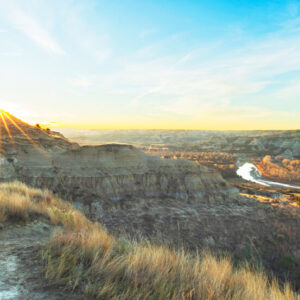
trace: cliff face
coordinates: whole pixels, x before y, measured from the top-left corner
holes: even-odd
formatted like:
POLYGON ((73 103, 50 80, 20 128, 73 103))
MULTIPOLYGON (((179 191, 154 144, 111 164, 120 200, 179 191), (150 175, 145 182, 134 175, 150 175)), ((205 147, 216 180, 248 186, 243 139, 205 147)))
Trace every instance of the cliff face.
POLYGON ((34 185, 49 185, 53 190, 64 188, 79 192, 84 191, 92 191, 92 193, 103 199, 117 201, 127 197, 170 197, 184 200, 207 197, 207 200, 211 199, 219 200, 222 195, 226 195, 229 191, 232 192, 230 187, 217 172, 210 171, 205 167, 195 165, 187 161, 176 161, 163 159, 146 155, 131 146, 123 145, 105 145, 96 147, 84 147, 76 150, 68 151, 60 155, 53 156, 53 162, 57 166, 54 173, 53 169, 45 170, 39 170, 40 176, 27 178, 26 172, 19 173, 24 180, 31 180, 34 185))
POLYGON ((229 185, 218 173, 203 166, 194 164, 185 160, 178 160, 164 159, 147 155, 130 145, 112 144, 97 146, 85 146, 81 147, 69 141, 60 135, 33 127, 5 113, 5 123, 2 127, 2 146, 0 174, 0 180, 10 180, 17 179, 36 187, 46 187, 72 200, 82 200, 88 202, 98 199, 106 203, 137 197, 173 198, 185 201, 193 199, 197 201, 224 201, 224 199, 237 198, 237 191, 229 185))

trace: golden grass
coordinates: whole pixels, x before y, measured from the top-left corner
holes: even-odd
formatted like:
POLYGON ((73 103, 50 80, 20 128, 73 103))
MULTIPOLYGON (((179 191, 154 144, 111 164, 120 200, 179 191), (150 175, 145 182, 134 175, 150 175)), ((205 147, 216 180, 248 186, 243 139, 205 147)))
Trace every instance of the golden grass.
POLYGON ((44 217, 54 224, 60 224, 69 229, 75 231, 79 231, 83 228, 89 228, 92 224, 78 211, 69 203, 61 200, 57 197, 53 195, 50 191, 31 188, 19 182, 14 182, 10 183, 4 183, 0 184, 0 222, 13 221, 25 222, 36 216, 44 217))
POLYGON ((183 299, 192 300, 196 299, 211 300, 293 300, 300 299, 291 289, 287 283, 283 288, 279 286, 275 279, 268 279, 264 273, 255 271, 248 266, 234 268, 230 259, 226 257, 218 258, 207 252, 197 255, 193 255, 182 250, 178 251, 165 246, 157 246, 147 242, 134 242, 114 238, 97 223, 93 223, 69 204, 53 196, 50 192, 29 188, 21 183, 0 184, 0 222, 16 218, 30 219, 32 215, 38 215, 46 218, 55 224, 61 224, 65 228, 55 233, 49 244, 43 251, 43 256, 46 266, 46 278, 63 284, 90 299, 129 299, 140 300, 153 299, 164 300, 168 299, 177 300, 183 299))

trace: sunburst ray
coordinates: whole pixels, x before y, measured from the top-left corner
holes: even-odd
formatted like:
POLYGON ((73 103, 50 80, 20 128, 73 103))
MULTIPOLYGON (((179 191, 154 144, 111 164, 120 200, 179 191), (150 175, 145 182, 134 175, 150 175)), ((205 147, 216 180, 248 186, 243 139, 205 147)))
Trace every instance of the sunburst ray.
POLYGON ((49 157, 45 151, 39 147, 27 133, 8 115, 5 112, 3 113, 6 118, 23 134, 28 140, 42 155, 49 160, 49 157))
POLYGON ((0 156, 2 153, 2 127, 0 122, 0 156))
POLYGON ((14 148, 16 148, 16 146, 12 135, 9 128, 3 115, 4 112, 1 112, 0 110, 0 116, 3 122, 3 124, 9 137, 14 148))

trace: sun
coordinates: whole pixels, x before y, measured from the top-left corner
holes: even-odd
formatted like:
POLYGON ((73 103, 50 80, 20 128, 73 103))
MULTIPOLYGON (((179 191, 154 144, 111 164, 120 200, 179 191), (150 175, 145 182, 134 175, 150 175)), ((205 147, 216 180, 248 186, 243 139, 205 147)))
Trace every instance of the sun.
POLYGON ((5 112, 10 114, 18 118, 19 119, 23 120, 31 125, 36 124, 30 120, 32 120, 31 115, 33 114, 29 111, 25 109, 24 109, 18 105, 17 104, 5 102, 6 103, 0 103, 0 112, 5 113, 5 112))
POLYGON ((16 104, 12 103, 4 102, 6 103, 0 103, 0 111, 5 112, 10 112, 8 113, 15 115, 13 114, 17 114, 17 113, 20 109, 16 104))

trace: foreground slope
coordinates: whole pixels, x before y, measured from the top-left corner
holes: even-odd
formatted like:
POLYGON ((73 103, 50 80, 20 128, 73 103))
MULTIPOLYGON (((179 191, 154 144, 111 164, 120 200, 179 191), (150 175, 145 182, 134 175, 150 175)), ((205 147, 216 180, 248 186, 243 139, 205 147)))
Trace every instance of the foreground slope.
MULTIPOLYGON (((54 290, 61 285, 65 286, 73 293, 72 297, 76 299, 90 298, 95 299, 224 299, 266 300, 277 299, 295 300, 300 298, 286 285, 281 289, 274 279, 270 280, 262 273, 253 271, 248 267, 234 268, 230 259, 225 257, 217 258, 206 252, 200 255, 193 255, 183 250, 176 251, 162 245, 153 245, 148 242, 133 242, 124 238, 118 239, 112 236, 97 223, 93 223, 67 203, 53 196, 50 192, 29 188, 23 184, 17 182, 0 185, 0 222, 4 223, 0 239, 5 239, 5 232, 17 222, 29 223, 29 225, 23 225, 23 229, 31 226, 35 230, 31 222, 38 220, 50 229, 58 226, 62 229, 56 232, 47 245, 43 247, 41 259, 44 261, 48 286, 50 282, 55 283, 54 290)), ((23 300, 25 294, 30 297, 30 290, 18 290, 18 297, 23 300)), ((0 270, 0 284, 6 275, 0 270)), ((16 247, 22 248, 16 237, 16 247)), ((37 281, 37 285, 43 285, 42 281, 37 281)), ((35 286, 36 291, 42 286, 35 286)), ((40 239, 38 233, 35 238, 40 239)))

